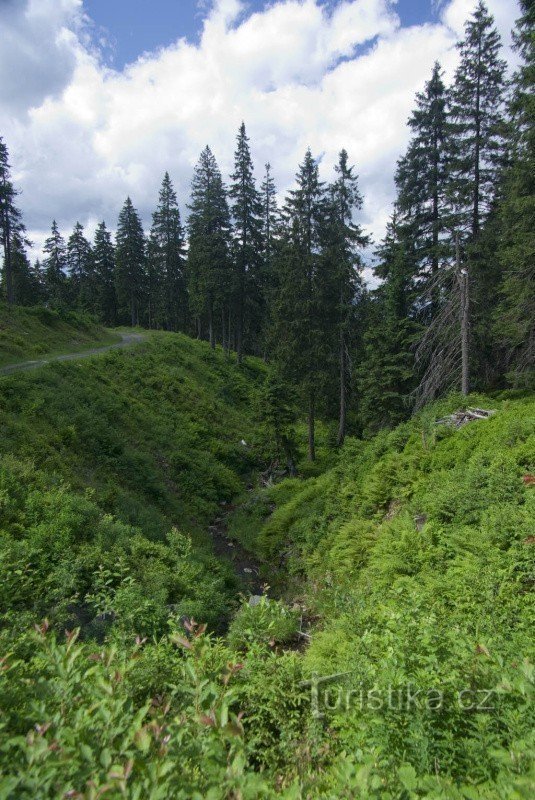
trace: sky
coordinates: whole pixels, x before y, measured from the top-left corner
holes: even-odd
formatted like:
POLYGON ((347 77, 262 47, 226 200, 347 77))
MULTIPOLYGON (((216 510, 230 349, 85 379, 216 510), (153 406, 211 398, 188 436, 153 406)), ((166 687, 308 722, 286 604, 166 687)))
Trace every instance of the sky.
MULTIPOLYGON (((168 170, 175 185, 184 218, 194 164, 206 143, 210 145, 226 178, 231 171, 236 134, 242 119, 246 123, 259 182, 266 162, 270 161, 281 198, 291 186, 298 165, 308 146, 319 161, 322 178, 329 181, 340 149, 345 146, 356 168, 365 200, 360 221, 378 243, 382 237, 394 197, 393 176, 396 162, 408 144, 407 118, 437 58, 444 68, 446 81, 452 77, 459 57, 454 43, 462 36, 464 22, 475 7, 473 0, 243 0, 0 0, 0 132, 10 151, 13 181, 21 191, 19 202, 37 256, 54 217, 66 237, 79 220, 91 235, 101 218, 113 229, 125 198, 129 194, 148 228, 164 172, 168 170)), ((513 65, 510 31, 519 12, 514 0, 487 0, 504 42, 504 56, 513 65)))

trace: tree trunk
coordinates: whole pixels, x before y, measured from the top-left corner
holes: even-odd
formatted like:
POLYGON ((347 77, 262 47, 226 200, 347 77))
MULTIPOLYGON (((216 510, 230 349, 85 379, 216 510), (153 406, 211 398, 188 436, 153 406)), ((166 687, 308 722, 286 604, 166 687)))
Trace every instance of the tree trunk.
POLYGON ((470 390, 469 355, 469 276, 467 268, 461 268, 459 235, 457 233, 456 240, 456 260, 457 272, 460 288, 461 356, 461 390, 463 395, 468 395, 470 390))
POLYGON ((226 353, 228 357, 230 357, 231 347, 231 332, 232 328, 231 319, 231 310, 229 306, 227 321, 227 332, 226 353))
POLYGON ((131 294, 131 326, 135 328, 136 322, 136 317, 135 302, 133 294, 131 294))
POLYGON ((243 277, 239 292, 238 313, 237 320, 236 343, 237 364, 241 364, 243 359, 243 355, 242 351, 243 347, 243 337, 244 315, 244 298, 243 277))
POLYGON ((213 307, 211 302, 209 305, 209 337, 210 347, 215 350, 215 335, 213 321, 213 307))
POLYGON ((14 293, 13 274, 12 266, 11 247, 9 224, 9 219, 6 222, 6 233, 4 245, 4 261, 6 285, 6 295, 8 305, 13 305, 15 301, 14 293))
POLYGON ((8 304, 10 305, 14 304, 14 293, 11 248, 11 238, 9 214, 9 210, 7 204, 7 195, 6 197, 6 207, 4 212, 4 219, 2 227, 2 241, 4 252, 4 269, 6 285, 6 296, 8 304))
POLYGON ((481 136, 481 89, 480 85, 481 79, 480 65, 481 61, 481 37, 478 46, 478 74, 476 86, 476 106, 475 121, 476 125, 475 136, 474 170, 473 204, 472 217, 472 236, 474 240, 478 237, 480 225, 480 215, 479 211, 480 197, 480 158, 481 136))
POLYGON ((345 439, 346 419, 346 379, 345 356, 345 340, 342 328, 340 331, 340 349, 339 354, 340 374, 339 378, 340 384, 340 399, 339 426, 337 440, 337 445, 339 446, 343 445, 345 439))
POLYGON ((226 319, 225 310, 223 307, 221 313, 222 337, 222 347, 225 354, 227 351, 227 340, 226 323, 226 319))
POLYGON ((309 396, 308 428, 308 457, 310 461, 315 461, 316 456, 315 447, 315 397, 314 390, 311 390, 309 396))

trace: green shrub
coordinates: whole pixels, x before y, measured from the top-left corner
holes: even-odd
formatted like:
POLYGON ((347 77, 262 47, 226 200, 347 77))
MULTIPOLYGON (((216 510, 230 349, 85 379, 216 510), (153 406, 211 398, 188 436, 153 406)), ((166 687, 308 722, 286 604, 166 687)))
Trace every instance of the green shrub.
POLYGON ((254 606, 250 601, 244 602, 231 623, 228 633, 229 644, 236 649, 243 649, 255 644, 274 645, 287 643, 295 639, 299 626, 299 612, 290 608, 280 601, 270 599, 263 595, 254 606))

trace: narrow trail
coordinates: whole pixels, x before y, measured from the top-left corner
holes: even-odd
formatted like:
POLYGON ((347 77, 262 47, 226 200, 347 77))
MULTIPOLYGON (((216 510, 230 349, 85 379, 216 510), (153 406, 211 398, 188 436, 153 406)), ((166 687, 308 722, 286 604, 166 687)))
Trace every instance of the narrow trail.
POLYGON ((121 349, 136 344, 138 344, 145 340, 145 336, 137 333, 129 333, 125 334, 121 333, 121 341, 114 344, 89 349, 79 352, 47 357, 39 360, 32 360, 4 366, 0 368, 0 375, 8 375, 14 372, 32 370, 46 365, 49 363, 84 359, 92 356, 101 354, 116 349, 121 349))
POLYGON ((237 542, 228 537, 228 517, 233 510, 229 508, 228 512, 224 510, 208 529, 212 541, 214 554, 222 560, 230 562, 236 575, 243 584, 245 589, 252 595, 263 595, 264 580, 260 578, 260 562, 237 542))

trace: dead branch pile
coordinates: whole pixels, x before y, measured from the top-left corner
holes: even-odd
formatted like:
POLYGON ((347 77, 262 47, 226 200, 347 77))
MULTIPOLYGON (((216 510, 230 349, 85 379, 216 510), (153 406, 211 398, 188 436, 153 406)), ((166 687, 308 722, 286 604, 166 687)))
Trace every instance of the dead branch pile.
POLYGON ((441 424, 459 428, 471 422, 482 419, 487 419, 497 412, 494 410, 488 410, 477 408, 469 408, 459 410, 450 415, 447 416, 436 421, 437 425, 441 424))

